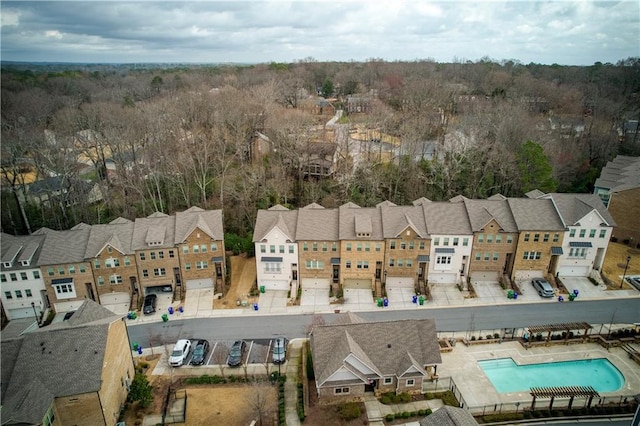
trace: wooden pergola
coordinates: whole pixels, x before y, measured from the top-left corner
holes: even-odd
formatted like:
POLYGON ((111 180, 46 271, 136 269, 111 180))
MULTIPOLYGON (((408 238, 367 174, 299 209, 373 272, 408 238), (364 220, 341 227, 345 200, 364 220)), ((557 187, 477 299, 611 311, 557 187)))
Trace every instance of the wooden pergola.
POLYGON ((536 398, 550 398, 549 410, 551 410, 553 405, 554 399, 557 397, 563 398, 570 397, 568 408, 571 409, 575 397, 588 397, 587 407, 590 408, 594 397, 599 397, 598 392, 590 386, 563 386, 561 387, 538 387, 530 388, 530 393, 533 398, 531 407, 531 411, 535 409, 536 398))
POLYGON ((549 341, 552 333, 555 332, 565 332, 565 341, 569 340, 569 332, 572 330, 584 330, 583 339, 586 339, 588 331, 593 328, 589 323, 583 322, 578 322, 574 323, 568 323, 554 324, 535 326, 531 326, 527 327, 530 333, 530 339, 531 341, 534 334, 542 334, 546 333, 545 343, 549 341))

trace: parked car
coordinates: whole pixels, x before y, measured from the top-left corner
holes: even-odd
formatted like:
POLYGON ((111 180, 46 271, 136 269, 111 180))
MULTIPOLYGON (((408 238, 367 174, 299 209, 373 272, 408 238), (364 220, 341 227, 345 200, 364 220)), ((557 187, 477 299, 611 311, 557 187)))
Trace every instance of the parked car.
POLYGON ((287 340, 283 337, 276 338, 274 343, 272 360, 274 364, 284 363, 286 359, 286 354, 287 340))
POLYGON ((628 277, 627 280, 629 283, 637 289, 640 290, 640 277, 628 277))
POLYGON ((162 287, 162 292, 169 293, 173 292, 173 289, 171 285, 167 285, 162 287))
POLYGON ((145 296, 143 307, 143 313, 146 315, 154 313, 156 311, 157 301, 157 295, 153 294, 147 294, 149 295, 145 296))
POLYGON ((201 339, 196 342, 193 352, 190 364, 194 365, 201 365, 205 363, 209 350, 209 344, 207 340, 201 339))
POLYGON ((241 365, 244 354, 246 347, 246 342, 243 340, 239 340, 234 342, 231 348, 228 359, 228 365, 232 367, 236 367, 241 365))
POLYGON ((537 278, 532 280, 532 284, 540 296, 547 298, 554 297, 555 293, 552 286, 547 280, 541 278, 537 278))
POLYGON ((169 358, 169 364, 174 367, 178 367, 184 364, 187 359, 191 349, 191 341, 187 339, 180 339, 176 344, 169 358))

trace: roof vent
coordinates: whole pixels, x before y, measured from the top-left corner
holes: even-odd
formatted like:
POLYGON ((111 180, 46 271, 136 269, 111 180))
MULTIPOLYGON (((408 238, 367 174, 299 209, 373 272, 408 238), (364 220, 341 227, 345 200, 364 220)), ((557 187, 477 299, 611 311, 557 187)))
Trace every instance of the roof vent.
POLYGON ((389 342, 387 345, 387 348, 391 348, 391 344, 389 342))

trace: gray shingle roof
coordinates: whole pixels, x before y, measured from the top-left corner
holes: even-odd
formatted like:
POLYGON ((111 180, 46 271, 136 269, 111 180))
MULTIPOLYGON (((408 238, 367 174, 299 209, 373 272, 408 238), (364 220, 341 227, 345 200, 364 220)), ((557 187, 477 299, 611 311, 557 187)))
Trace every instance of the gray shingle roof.
POLYGON ((564 230, 564 226, 551 200, 547 199, 510 198, 508 198, 508 203, 519 231, 534 230, 560 231, 564 230))
POLYGON ((35 231, 40 235, 45 235, 45 238, 38 261, 38 265, 52 265, 83 262, 85 259, 85 253, 89 238, 91 227, 82 227, 79 229, 75 229, 63 231, 56 231, 45 228, 35 231))
POLYGON ((463 408, 448 406, 444 405, 430 415, 421 419, 419 422, 420 426, 477 426, 478 424, 469 411, 463 408))
POLYGON ((105 247, 108 244, 118 251, 123 254, 131 254, 135 252, 132 249, 131 244, 134 228, 134 223, 130 221, 122 222, 103 224, 92 225, 85 253, 85 258, 92 258, 97 256, 105 247))
POLYGON ((208 235, 215 240, 224 240, 223 229, 222 210, 204 210, 198 207, 191 207, 190 209, 176 214, 175 244, 180 244, 184 242, 189 235, 193 232, 196 227, 208 235))
POLYGON ((381 208, 383 232, 384 238, 397 238, 401 232, 409 226, 416 231, 419 236, 426 239, 428 235, 426 224, 424 217, 424 211, 420 205, 414 206, 386 206, 381 208))
POLYGON ((301 241, 308 241, 312 240, 323 241, 338 241, 339 237, 339 209, 310 208, 308 206, 298 211, 296 234, 296 240, 301 241))
POLYGON ((285 208, 284 210, 279 209, 259 210, 256 219, 254 230, 253 242, 257 242, 262 241, 269 232, 276 226, 281 230, 290 241, 296 241, 297 217, 300 211, 296 210, 291 211, 285 208))
POLYGON ((140 250, 145 250, 151 248, 163 247, 168 248, 174 246, 175 223, 176 217, 167 215, 162 213, 155 213, 146 218, 136 218, 134 225, 134 230, 131 242, 131 249, 135 251, 140 250), (148 241, 163 241, 160 245, 149 246, 148 241))
POLYGON ((339 240, 351 240, 359 238, 361 239, 365 238, 369 240, 382 240, 383 238, 381 213, 379 208, 363 208, 346 204, 339 207, 339 240), (370 233, 370 237, 357 237, 357 231, 370 233))
POLYGON ((368 367, 382 375, 394 375, 401 374, 407 369, 407 359, 411 364, 414 360, 420 367, 441 363, 441 359, 434 320, 429 318, 420 320, 400 320, 396 321, 340 324, 315 327, 312 332, 311 339, 314 369, 318 382, 322 383, 336 371, 344 365, 344 360, 351 354, 366 363, 368 367))
POLYGON ((591 211, 596 210, 603 218, 609 226, 617 226, 614 220, 598 195, 592 194, 579 194, 557 193, 546 194, 545 198, 551 198, 555 203, 562 219, 568 227, 575 224, 591 211))
POLYGON ((86 300, 72 318, 59 326, 49 326, 27 334, 14 341, 3 341, 1 349, 2 353, 3 390, 6 382, 6 392, 3 392, 3 424, 7 418, 38 424, 55 397, 74 395, 98 391, 102 384, 102 372, 107 340, 109 324, 121 318, 91 300, 86 300), (10 372, 4 370, 12 364, 10 372), (23 403, 28 397, 28 405, 23 403))
POLYGON ((430 234, 441 235, 459 235, 472 234, 471 226, 469 221, 464 203, 460 202, 430 202, 422 205, 427 226, 427 229, 430 234))
POLYGON ((476 232, 484 228, 487 223, 493 219, 495 219, 501 227, 504 232, 518 232, 517 226, 510 209, 508 202, 505 200, 479 200, 465 199, 464 203, 466 207, 472 230, 476 232))
POLYGON ((24 236, 16 236, 4 233, 0 233, 0 242, 1 258, 2 262, 13 260, 14 262, 12 268, 5 268, 4 265, 0 265, 3 270, 10 269, 34 268, 37 264, 45 238, 43 234, 35 234, 24 236), (30 259, 30 264, 23 267, 20 261, 30 259))
POLYGON ((636 187, 640 186, 640 157, 635 157, 619 155, 612 161, 608 162, 606 166, 602 170, 600 176, 595 183, 595 187, 605 188, 613 190, 619 186, 629 186, 636 187))

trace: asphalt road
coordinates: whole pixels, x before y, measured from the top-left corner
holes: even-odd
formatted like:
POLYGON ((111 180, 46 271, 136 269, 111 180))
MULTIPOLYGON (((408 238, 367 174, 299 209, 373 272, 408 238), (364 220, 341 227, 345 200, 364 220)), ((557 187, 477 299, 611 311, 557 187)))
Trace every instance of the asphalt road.
MULTIPOLYGON (((556 303, 519 304, 492 306, 437 308, 425 310, 383 310, 357 313, 361 318, 372 321, 426 318, 435 318, 438 332, 476 330, 491 330, 510 327, 521 328, 526 326, 575 322, 587 322, 591 324, 603 324, 616 323, 625 324, 640 323, 640 298, 602 300, 556 303)), ((139 343, 143 347, 157 346, 174 343, 181 338, 203 338, 211 341, 232 341, 236 339, 267 339, 279 336, 285 336, 289 338, 306 337, 310 324, 330 323, 343 314, 271 315, 260 315, 256 311, 256 315, 251 315, 217 318, 198 318, 165 322, 135 324, 128 326, 130 341, 139 343)))

